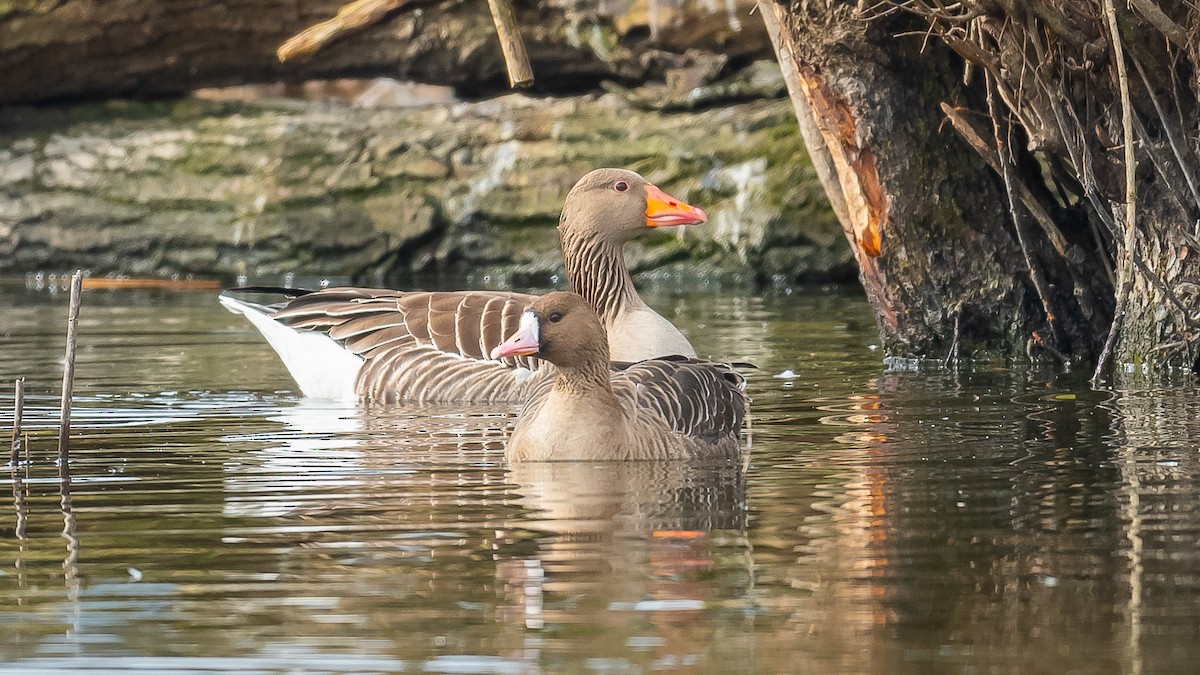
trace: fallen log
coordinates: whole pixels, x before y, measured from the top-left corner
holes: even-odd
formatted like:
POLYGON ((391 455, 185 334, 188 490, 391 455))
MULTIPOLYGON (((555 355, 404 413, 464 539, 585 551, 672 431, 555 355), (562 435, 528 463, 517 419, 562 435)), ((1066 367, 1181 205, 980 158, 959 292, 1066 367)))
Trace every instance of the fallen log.
MULTIPOLYGON (((417 2, 422 6, 379 20, 401 3, 391 0, 369 0, 364 8, 362 32, 327 46, 318 58, 279 60, 275 51, 289 38, 318 23, 325 27, 295 43, 313 48, 325 43, 318 39, 343 4, 338 0, 248 0, 236 3, 200 3, 177 0, 33 0, 0 6, 0 104, 68 99, 174 95, 204 87, 333 78, 382 76, 448 86, 471 96, 502 92, 508 87, 507 70, 491 12, 483 0, 460 2, 417 2)), ((736 66, 771 54, 760 22, 751 18, 752 1, 738 0, 732 4, 685 3, 674 9, 663 7, 652 17, 635 4, 574 2, 570 11, 555 3, 517 2, 514 9, 529 59, 538 69, 538 90, 543 93, 580 92, 608 78, 631 84, 657 78, 692 56, 729 58, 736 66)))

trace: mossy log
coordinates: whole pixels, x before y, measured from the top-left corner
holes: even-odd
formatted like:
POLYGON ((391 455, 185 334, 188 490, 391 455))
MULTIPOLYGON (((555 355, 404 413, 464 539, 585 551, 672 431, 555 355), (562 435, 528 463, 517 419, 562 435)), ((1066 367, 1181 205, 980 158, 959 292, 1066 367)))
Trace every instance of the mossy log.
POLYGON ((276 284, 289 272, 374 282, 414 272, 450 271, 555 273, 562 268, 555 227, 566 191, 579 176, 598 166, 625 166, 640 171, 667 190, 706 208, 710 223, 654 235, 631 245, 629 259, 638 271, 686 261, 688 268, 766 277, 852 277, 852 261, 798 140, 789 104, 777 98, 700 111, 647 111, 626 102, 643 94, 636 93, 539 100, 516 94, 480 103, 372 110, 292 101, 251 105, 187 100, 170 103, 114 103, 63 109, 9 110, 0 123, 25 129, 0 139, 0 269, 23 271, 90 268, 93 273, 239 275, 276 284))

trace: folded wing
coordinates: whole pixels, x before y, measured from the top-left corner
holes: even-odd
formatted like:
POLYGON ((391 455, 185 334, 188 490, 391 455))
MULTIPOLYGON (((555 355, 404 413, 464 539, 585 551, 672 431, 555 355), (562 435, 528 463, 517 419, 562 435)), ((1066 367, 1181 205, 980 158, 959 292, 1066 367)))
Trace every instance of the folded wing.
POLYGON ((295 297, 272 314, 270 319, 297 332, 323 334, 363 361, 354 379, 354 388, 361 399, 388 402, 497 402, 521 400, 531 379, 540 379, 550 367, 531 357, 515 357, 497 361, 489 360, 489 352, 517 327, 522 313, 535 296, 505 292, 481 291, 430 292, 356 288, 333 288, 295 297))

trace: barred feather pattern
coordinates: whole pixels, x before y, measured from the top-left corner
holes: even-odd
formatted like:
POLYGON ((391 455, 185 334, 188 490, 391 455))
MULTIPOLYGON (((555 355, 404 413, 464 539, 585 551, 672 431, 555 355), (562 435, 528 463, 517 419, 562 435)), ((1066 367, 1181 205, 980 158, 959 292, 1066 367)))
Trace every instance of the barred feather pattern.
POLYGON ((569 289, 579 294, 595 310, 603 322, 607 323, 606 319, 616 316, 628 306, 644 304, 637 292, 625 263, 620 245, 594 236, 581 235, 562 225, 560 231, 564 254, 566 275, 569 289))
POLYGON ((530 387, 551 374, 552 366, 532 357, 510 357, 499 361, 489 360, 490 351, 517 329, 522 312, 537 296, 517 293, 481 291, 434 292, 354 288, 332 288, 297 297, 272 316, 291 328, 324 332, 364 359, 355 387, 363 400, 417 403, 450 402, 502 403, 524 400, 530 387))

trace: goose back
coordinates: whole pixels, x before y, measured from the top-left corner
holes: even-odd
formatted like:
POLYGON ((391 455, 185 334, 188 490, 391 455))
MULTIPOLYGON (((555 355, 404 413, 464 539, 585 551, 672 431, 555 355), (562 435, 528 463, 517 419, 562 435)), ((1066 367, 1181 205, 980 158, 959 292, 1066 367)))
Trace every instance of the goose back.
POLYGON ((682 356, 672 356, 635 363, 614 374, 612 381, 614 394, 622 401, 628 401, 628 409, 636 416, 655 417, 663 420, 672 432, 703 443, 718 444, 726 438, 737 438, 743 422, 746 408, 745 381, 741 374, 725 365, 682 356))
POLYGON ((743 376, 729 366, 688 357, 673 356, 632 363, 615 363, 609 384, 619 410, 619 420, 601 418, 604 402, 564 397, 554 390, 554 377, 541 378, 528 392, 530 398, 521 412, 508 446, 509 461, 559 461, 736 459, 742 451, 740 433, 748 405, 743 376))

